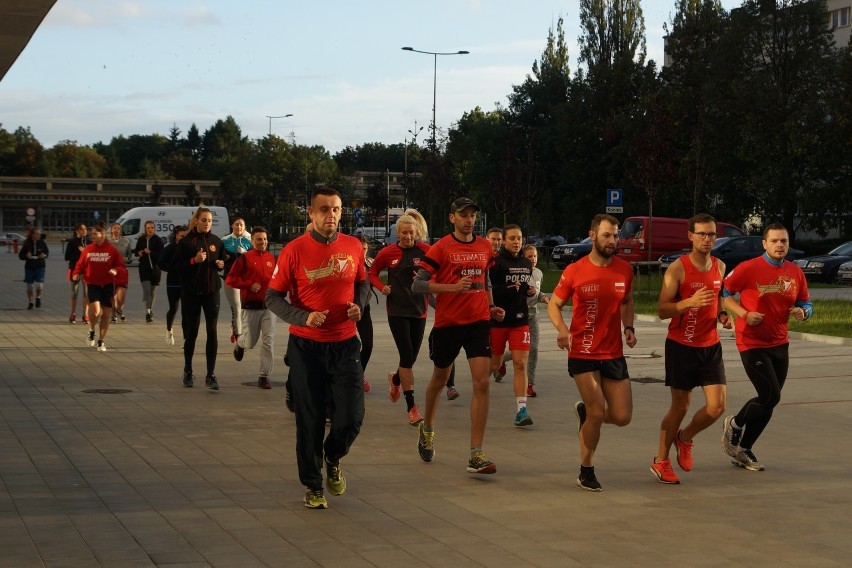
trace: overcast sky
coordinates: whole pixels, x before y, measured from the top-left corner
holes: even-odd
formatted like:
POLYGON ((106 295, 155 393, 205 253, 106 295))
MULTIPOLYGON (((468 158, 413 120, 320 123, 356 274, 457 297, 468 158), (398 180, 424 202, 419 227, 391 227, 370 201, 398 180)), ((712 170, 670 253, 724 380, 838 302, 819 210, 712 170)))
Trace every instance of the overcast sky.
MULTIPOLYGON (((442 130, 477 106, 490 110, 524 80, 545 47, 548 30, 564 16, 572 72, 577 68, 578 0, 434 0, 430 2, 314 0, 185 1, 179 0, 59 0, 0 84, 0 122, 7 131, 26 125, 46 147, 65 139, 88 145, 123 134, 167 134, 174 124, 184 133, 194 122, 202 132, 219 119, 232 114, 246 136, 259 139, 270 130, 268 115, 294 114, 289 118, 272 119, 272 132, 283 137, 294 136, 296 144, 322 145, 332 152, 367 142, 401 143, 415 127, 428 126, 432 115, 434 57, 400 50, 403 45, 430 52, 468 50, 470 54, 437 57, 437 124, 442 130)), ((662 64, 663 24, 669 20, 675 0, 646 0, 642 3, 645 17, 648 57, 662 64)), ((722 5, 729 10, 739 3, 725 0, 722 5)), ((429 129, 425 127, 417 141, 425 141, 429 129)))

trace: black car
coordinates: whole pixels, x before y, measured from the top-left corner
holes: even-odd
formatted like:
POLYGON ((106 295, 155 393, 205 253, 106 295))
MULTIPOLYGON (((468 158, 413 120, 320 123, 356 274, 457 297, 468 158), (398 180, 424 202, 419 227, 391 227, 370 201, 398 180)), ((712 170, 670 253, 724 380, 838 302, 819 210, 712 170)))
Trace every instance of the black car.
MULTIPOLYGON (((764 252, 761 236, 718 237, 711 250, 711 254, 725 263, 726 274, 743 261, 761 256, 764 252)), ((660 257, 661 269, 665 270, 676 259, 691 252, 691 248, 660 257)), ((786 259, 792 261, 804 257, 804 252, 798 249, 790 248, 786 259)))
POLYGON ((572 263, 589 254, 593 246, 591 238, 587 237, 578 243, 566 244, 559 244, 552 249, 551 258, 555 265, 560 269, 564 269, 567 265, 572 263))
POLYGON ((837 278, 839 266, 848 261, 852 261, 852 240, 839 246, 826 254, 808 257, 797 261, 796 263, 802 270, 808 279, 818 280, 826 282, 833 282, 837 278))

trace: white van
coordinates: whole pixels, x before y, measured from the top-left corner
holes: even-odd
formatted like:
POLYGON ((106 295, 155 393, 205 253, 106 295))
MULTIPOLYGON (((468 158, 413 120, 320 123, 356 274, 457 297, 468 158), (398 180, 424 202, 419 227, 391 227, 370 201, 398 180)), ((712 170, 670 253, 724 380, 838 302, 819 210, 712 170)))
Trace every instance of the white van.
MULTIPOLYGON (((149 220, 154 222, 156 232, 166 243, 175 226, 187 225, 197 207, 171 206, 163 206, 161 207, 138 207, 130 209, 119 217, 116 221, 122 228, 122 235, 130 241, 131 251, 135 248, 139 235, 144 232, 144 224, 149 220)), ((213 215, 213 225, 211 229, 212 233, 222 238, 231 232, 227 208, 212 206, 204 206, 210 209, 213 215)))

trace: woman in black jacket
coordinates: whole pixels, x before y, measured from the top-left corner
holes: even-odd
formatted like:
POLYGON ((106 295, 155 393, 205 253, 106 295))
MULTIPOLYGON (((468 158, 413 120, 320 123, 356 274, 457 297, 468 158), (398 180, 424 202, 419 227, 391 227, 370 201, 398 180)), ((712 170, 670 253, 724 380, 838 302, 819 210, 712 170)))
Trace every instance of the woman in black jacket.
POLYGON ((175 254, 177 251, 178 242, 187 234, 187 227, 183 225, 179 225, 174 228, 169 242, 160 257, 159 268, 167 273, 166 289, 169 307, 166 317, 166 343, 169 347, 174 345, 173 326, 174 320, 179 307, 182 288, 181 283, 181 272, 180 268, 175 266, 175 254))
POLYGON ((209 389, 218 390, 219 386, 215 374, 215 368, 218 345, 217 334, 217 321, 219 312, 221 279, 219 274, 224 268, 225 252, 222 240, 211 232, 213 217, 210 208, 199 207, 190 223, 191 230, 187 234, 178 244, 173 266, 180 272, 182 289, 181 300, 182 329, 184 336, 184 360, 183 386, 192 388, 194 380, 192 369, 192 362, 202 311, 204 312, 207 333, 206 350, 207 373, 205 383, 209 389))
POLYGON ((81 223, 75 227, 74 236, 67 241, 64 257, 69 264, 69 269, 67 275, 70 285, 70 306, 71 310, 69 321, 73 325, 76 321, 76 306, 80 288, 82 288, 83 314, 83 322, 88 324, 88 296, 86 284, 81 278, 76 281, 72 280, 72 274, 83 249, 89 244, 88 231, 85 224, 81 223))
POLYGON ((161 272, 158 266, 159 257, 164 248, 163 240, 156 234, 154 221, 145 221, 144 233, 139 236, 133 253, 139 258, 139 274, 143 292, 143 301, 146 311, 146 323, 153 323, 153 307, 156 295, 156 288, 160 285, 161 272))
POLYGON ((28 309, 33 309, 34 305, 33 298, 35 292, 35 307, 40 308, 45 276, 46 260, 49 254, 48 248, 45 242, 41 237, 41 230, 33 227, 29 232, 26 240, 23 245, 19 253, 19 258, 25 261, 25 281, 27 285, 28 309))

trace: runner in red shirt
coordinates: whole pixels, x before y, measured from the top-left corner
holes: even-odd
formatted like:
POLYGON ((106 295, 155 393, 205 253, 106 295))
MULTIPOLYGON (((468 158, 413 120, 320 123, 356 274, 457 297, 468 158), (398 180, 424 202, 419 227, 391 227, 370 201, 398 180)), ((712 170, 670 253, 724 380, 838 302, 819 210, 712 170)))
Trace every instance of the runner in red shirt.
POLYGON ((239 290, 239 313, 240 323, 237 328, 242 332, 237 337, 234 349, 234 358, 238 361, 242 361, 246 349, 252 349, 261 341, 258 387, 264 389, 271 389, 269 378, 271 373, 274 357, 273 351, 276 317, 267 307, 265 300, 268 287, 276 262, 275 257, 267 250, 268 244, 267 232, 264 227, 256 226, 251 229, 251 249, 239 255, 231 267, 225 281, 228 287, 239 290))
POLYGON ((789 366, 788 319, 792 317, 799 321, 807 320, 813 313, 806 278, 799 267, 785 259, 789 249, 789 234, 782 224, 771 224, 763 231, 763 244, 765 252, 762 256, 742 263, 728 275, 724 282, 724 304, 727 310, 736 315, 736 343, 746 372, 758 395, 746 402, 737 415, 725 417, 722 445, 734 465, 753 471, 765 470, 752 451, 752 447, 770 421, 774 408, 779 402, 789 366), (738 303, 734 294, 740 294, 738 303))
POLYGON ((493 305, 488 274, 488 270, 494 261, 490 242, 473 234, 479 207, 471 200, 463 196, 452 203, 449 219, 455 230, 433 245, 421 263, 421 268, 412 286, 414 293, 431 293, 436 295, 435 321, 431 342, 431 355, 434 365, 433 374, 426 392, 424 421, 419 426, 418 453, 426 463, 434 459, 434 427, 439 397, 449 377, 453 362, 463 347, 470 365, 473 387, 471 406, 470 458, 466 469, 469 473, 494 474, 497 467, 485 457, 482 447, 489 406, 489 368, 491 355, 489 317, 501 322, 504 316, 503 310, 493 305))
POLYGON ((91 230, 90 236, 93 242, 84 248, 72 274, 72 280, 76 282, 82 277, 86 283, 89 305, 88 323, 90 328, 87 339, 88 345, 94 347, 96 343, 95 334, 95 326, 100 318, 97 346, 98 352, 106 352, 106 347, 104 342, 109 326, 114 294, 115 280, 124 266, 124 261, 121 254, 106 238, 106 227, 104 222, 96 222, 91 230))
POLYGON ((322 489, 323 479, 320 465, 324 457, 326 472, 326 486, 334 496, 345 492, 346 482, 338 462, 346 455, 359 432, 364 418, 363 372, 360 361, 360 345, 356 335, 356 323, 370 293, 359 239, 337 232, 343 208, 340 195, 335 189, 321 188, 313 192, 309 213, 312 223, 311 231, 288 243, 279 255, 266 298, 267 308, 290 325, 287 353, 293 402, 295 408, 297 461, 300 481, 306 486, 305 507, 326 509, 328 505, 322 489), (330 429, 325 437, 327 404, 331 406, 330 429))
POLYGON ((578 433, 580 440, 581 466, 577 486, 590 491, 602 491, 594 472, 593 457, 599 441, 601 426, 604 422, 620 426, 628 425, 632 417, 632 396, 627 366, 623 353, 621 329, 623 323, 626 344, 632 348, 636 343, 632 294, 633 268, 626 262, 614 256, 619 221, 610 215, 600 214, 593 218, 589 235, 593 240, 593 248, 588 256, 566 267, 548 305, 548 314, 558 333, 557 344, 560 348, 569 350, 568 371, 574 379, 582 399, 575 404, 575 411, 579 420, 578 433), (572 316, 570 328, 565 324, 561 309, 570 300, 572 304, 572 316))
POLYGON ((692 441, 695 435, 712 425, 725 412, 726 380, 720 340, 717 329, 717 321, 730 330, 732 323, 726 312, 720 311, 719 297, 726 265, 710 254, 716 235, 716 222, 709 214, 700 214, 690 219, 688 237, 692 244, 692 252, 674 261, 665 273, 658 303, 658 317, 671 320, 665 346, 666 385, 670 387, 671 397, 670 408, 661 423, 658 452, 650 466, 651 471, 661 483, 678 484, 679 480, 671 465, 669 454, 672 443, 676 444, 677 462, 684 471, 692 470, 692 441), (691 401, 692 388, 702 387, 706 404, 697 411, 688 425, 681 430, 680 425, 686 415, 691 401))

